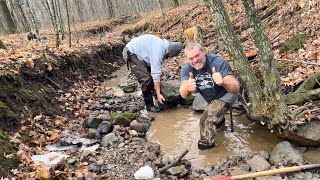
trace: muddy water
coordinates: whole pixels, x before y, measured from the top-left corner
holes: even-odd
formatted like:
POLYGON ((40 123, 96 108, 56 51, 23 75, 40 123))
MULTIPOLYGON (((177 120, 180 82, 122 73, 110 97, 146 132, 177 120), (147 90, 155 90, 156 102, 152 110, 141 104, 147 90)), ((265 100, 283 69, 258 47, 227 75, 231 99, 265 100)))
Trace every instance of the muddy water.
MULTIPOLYGON (((149 115, 155 117, 149 130, 147 136, 148 140, 160 143, 167 156, 175 157, 181 154, 186 149, 190 150, 186 157, 192 164, 195 167, 202 168, 210 165, 214 165, 224 157, 244 154, 250 152, 257 152, 263 150, 269 152, 274 148, 276 144, 282 141, 275 134, 270 132, 267 128, 256 123, 250 121, 243 116, 234 116, 234 133, 230 132, 230 128, 228 128, 224 131, 217 133, 215 141, 216 141, 216 147, 206 150, 199 150, 197 147, 197 142, 199 138, 199 118, 201 113, 193 111, 186 107, 178 107, 174 109, 164 111, 160 113, 149 113, 149 115)), ((124 82, 128 73, 125 66, 114 74, 116 77, 105 82, 104 85, 108 87, 112 90, 114 95, 121 96, 125 94, 119 87, 118 85, 124 82)), ((304 153, 305 158, 312 163, 320 163, 320 148, 313 148, 304 153)), ((142 91, 136 91, 130 94, 140 96, 142 91)), ((230 121, 229 115, 225 115, 227 126, 230 121)))
POLYGON ((234 132, 232 133, 228 127, 229 121, 229 115, 225 115, 227 128, 224 132, 218 132, 215 139, 216 147, 206 150, 200 150, 197 148, 197 144, 199 137, 199 118, 202 113, 195 112, 187 108, 178 108, 156 114, 152 114, 155 118, 148 135, 149 140, 159 142, 168 156, 176 156, 186 149, 190 150, 186 157, 196 167, 204 167, 215 164, 224 157, 226 157, 245 154, 249 152, 255 152, 263 150, 269 152, 270 152, 275 145, 282 140, 277 138, 275 134, 270 133, 266 128, 248 120, 243 116, 234 116, 234 132))

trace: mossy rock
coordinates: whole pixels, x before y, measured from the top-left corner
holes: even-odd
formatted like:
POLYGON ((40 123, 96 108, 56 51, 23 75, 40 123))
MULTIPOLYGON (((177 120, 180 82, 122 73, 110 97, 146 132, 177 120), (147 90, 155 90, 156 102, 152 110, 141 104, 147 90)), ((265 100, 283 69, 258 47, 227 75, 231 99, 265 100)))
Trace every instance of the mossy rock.
POLYGON ((281 47, 279 52, 281 53, 285 53, 289 51, 295 51, 301 48, 303 48, 303 45, 308 38, 309 38, 308 35, 304 34, 299 34, 295 36, 294 36, 291 38, 281 47))
POLYGON ((133 119, 137 117, 137 114, 133 113, 126 112, 122 113, 119 113, 118 112, 110 114, 110 118, 112 121, 114 125, 129 126, 132 120, 133 119))
POLYGON ((3 43, 4 42, 0 40, 0 49, 6 49, 6 45, 3 43))
POLYGON ((120 86, 120 87, 123 91, 127 93, 134 92, 138 86, 138 84, 134 82, 130 83, 128 83, 124 85, 120 86))
POLYGON ((16 155, 16 147, 11 143, 10 142, 3 131, 1 129, 0 132, 0 144, 1 142, 0 151, 0 163, 1 161, 0 170, 0 177, 4 177, 8 176, 11 169, 15 169, 18 165, 20 162, 20 161, 16 155), (13 154, 14 156, 10 158, 8 158, 4 157, 4 154, 8 155, 13 154))

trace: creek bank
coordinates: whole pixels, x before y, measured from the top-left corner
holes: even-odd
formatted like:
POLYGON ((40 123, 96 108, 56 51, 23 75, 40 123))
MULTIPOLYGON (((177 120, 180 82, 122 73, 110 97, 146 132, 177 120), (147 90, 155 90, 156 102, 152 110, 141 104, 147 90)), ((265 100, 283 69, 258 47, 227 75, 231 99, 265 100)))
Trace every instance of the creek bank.
MULTIPOLYGON (((78 149, 68 153, 70 157, 67 161, 62 162, 57 167, 64 167, 64 170, 74 172, 82 165, 85 164, 85 171, 77 176, 88 178, 125 179, 134 179, 134 173, 142 167, 147 165, 153 169, 155 176, 164 179, 203 179, 211 177, 217 177, 247 173, 303 164, 306 163, 299 152, 292 148, 289 142, 284 142, 271 154, 264 152, 260 152, 227 158, 225 158, 216 165, 197 169, 193 168, 189 160, 183 159, 162 173, 157 171, 175 161, 175 158, 165 158, 163 152, 159 144, 147 141, 145 137, 145 133, 153 119, 144 116, 145 111, 142 98, 126 94, 122 96, 117 96, 113 95, 112 87, 94 85, 91 90, 84 90, 88 85, 82 84, 78 84, 70 90, 68 99, 78 99, 82 108, 78 109, 85 113, 82 124, 77 124, 69 129, 69 131, 63 134, 60 139, 60 143, 66 145, 78 144, 78 149), (79 97, 82 91, 90 91, 87 95, 79 97), (71 133, 80 131, 80 134, 71 133), (76 138, 70 141, 70 137, 76 138), (64 139, 69 139, 67 143, 64 139), (94 99, 92 94, 95 94, 94 99)), ((268 177, 275 179, 279 179, 285 176, 289 179, 303 179, 308 176, 314 179, 319 178, 317 172, 309 171, 268 177)), ((72 108, 71 101, 67 101, 70 106, 72 108)), ((57 170, 53 166, 52 171, 57 170)))
MULTIPOLYGON (((5 154, 10 154, 15 152, 15 145, 11 144, 6 138, 6 134, 14 134, 20 126, 20 121, 25 119, 32 118, 40 114, 47 116, 71 115, 69 110, 61 108, 61 102, 58 102, 57 97, 77 81, 93 78, 101 81, 105 79, 116 69, 124 63, 120 57, 124 45, 121 43, 111 46, 107 43, 96 47, 92 47, 91 53, 80 52, 76 52, 64 57, 59 57, 55 56, 49 52, 46 58, 34 60, 32 66, 29 64, 23 64, 20 68, 18 73, 13 73, 7 70, 0 78, 0 122, 0 129, 5 132, 1 138, 5 145, 0 150, 0 159, 5 164, 12 164, 9 166, 4 166, 0 170, 0 176, 8 176, 10 170, 17 166, 19 161, 4 157, 5 154)), ((26 134, 26 138, 31 140, 30 136, 26 134)))

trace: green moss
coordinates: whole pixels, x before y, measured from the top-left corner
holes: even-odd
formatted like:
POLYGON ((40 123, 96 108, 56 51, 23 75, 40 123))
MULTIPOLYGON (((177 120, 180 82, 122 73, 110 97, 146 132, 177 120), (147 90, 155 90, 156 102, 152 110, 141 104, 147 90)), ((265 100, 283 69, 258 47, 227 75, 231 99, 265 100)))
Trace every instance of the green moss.
POLYGON ((39 101, 40 99, 35 93, 28 89, 24 88, 19 88, 19 92, 22 96, 23 97, 29 100, 34 101, 39 101))
POLYGON ((55 59, 50 57, 49 58, 45 58, 45 62, 49 63, 50 64, 55 66, 59 66, 59 62, 55 59))
POLYGON ((13 169, 17 167, 20 162, 20 161, 16 155, 16 150, 15 146, 11 143, 10 142, 3 131, 1 129, 0 131, 0 144, 1 142, 0 151, 0 160, 1 164, 0 169, 0 177, 7 176, 8 176, 10 169, 13 169), (5 155, 13 154, 14 156, 10 158, 7 158, 3 155, 7 154, 5 155))
POLYGON ((141 25, 139 25, 133 28, 129 28, 125 29, 122 31, 122 35, 129 35, 131 36, 136 34, 140 32, 146 31, 150 26, 150 23, 145 23, 141 25))
POLYGON ((0 40, 0 49, 6 49, 6 45, 0 40))
POLYGON ((126 118, 130 119, 135 118, 138 116, 136 115, 138 114, 134 113, 125 112, 123 113, 116 112, 111 114, 110 115, 111 120, 114 120, 117 115, 121 114, 126 118))
POLYGON ((0 101, 0 118, 6 117, 15 118, 17 117, 17 114, 13 111, 4 103, 0 101))
POLYGON ((301 48, 303 48, 303 45, 308 38, 309 38, 308 35, 304 34, 299 34, 295 36, 294 36, 287 41, 280 49, 279 51, 280 53, 284 53, 290 51, 295 51, 301 48))
POLYGON ((40 90, 45 93, 48 94, 49 94, 55 91, 53 87, 49 85, 43 84, 40 86, 40 90))

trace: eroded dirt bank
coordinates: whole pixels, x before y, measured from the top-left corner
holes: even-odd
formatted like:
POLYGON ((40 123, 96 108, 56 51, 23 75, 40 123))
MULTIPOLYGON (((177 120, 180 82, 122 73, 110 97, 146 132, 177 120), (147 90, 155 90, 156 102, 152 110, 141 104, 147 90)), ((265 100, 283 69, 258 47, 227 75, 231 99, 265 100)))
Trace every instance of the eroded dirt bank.
MULTIPOLYGON (((120 57, 124 45, 121 42, 112 46, 103 44, 93 48, 92 53, 80 52, 75 52, 65 57, 51 56, 50 59, 51 63, 49 69, 47 61, 42 59, 34 60, 32 67, 27 64, 22 65, 18 73, 5 72, 0 78, 1 85, 0 88, 0 116, 1 120, 0 127, 1 134, 0 139, 3 145, 0 149, 1 153, 0 158, 2 165, 0 169, 0 176, 4 176, 9 175, 9 170, 14 169, 19 161, 15 158, 9 158, 2 155, 14 154, 15 146, 9 143, 5 134, 12 135, 19 133, 19 136, 25 136, 23 139, 27 142, 31 143, 30 147, 38 145, 37 143, 31 144, 34 138, 27 127, 23 133, 18 130, 29 125, 28 121, 39 115, 50 116, 54 117, 61 116, 73 116, 69 110, 63 108, 57 98, 76 82, 91 79, 95 79, 100 82, 105 79, 120 66, 124 63, 120 57)), ((49 124, 43 123, 44 128, 60 128, 58 127, 44 127, 49 124)))

